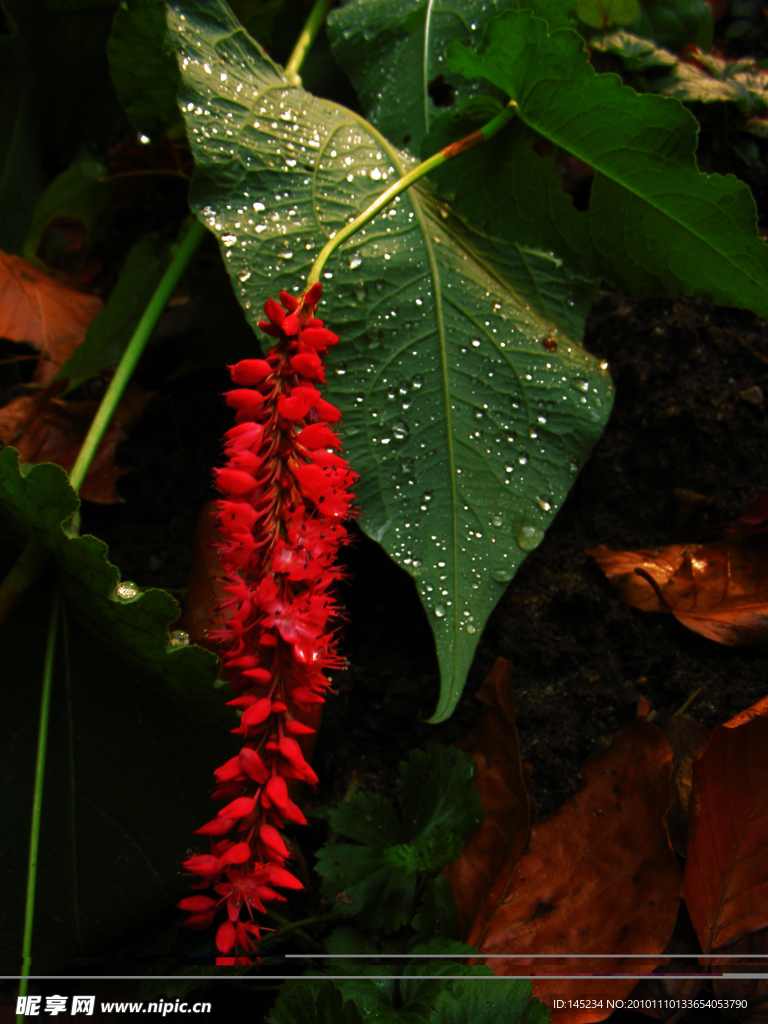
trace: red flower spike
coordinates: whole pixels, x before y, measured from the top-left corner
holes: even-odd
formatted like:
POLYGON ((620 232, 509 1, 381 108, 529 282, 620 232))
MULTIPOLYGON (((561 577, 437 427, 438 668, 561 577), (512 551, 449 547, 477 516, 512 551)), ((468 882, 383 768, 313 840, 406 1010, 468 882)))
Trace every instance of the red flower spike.
POLYGON ((246 739, 238 753, 216 769, 213 798, 229 802, 197 833, 211 837, 211 855, 189 856, 182 865, 197 878, 192 889, 213 887, 217 898, 195 894, 180 902, 188 928, 206 929, 219 920, 216 941, 219 965, 250 965, 261 934, 253 914, 265 912, 265 903, 286 900, 276 889, 302 889, 302 883, 283 867, 291 853, 280 833, 286 823, 307 823, 287 784, 318 781, 297 738, 315 733, 298 719, 315 704, 322 704, 330 684, 324 673, 343 665, 335 649, 337 608, 331 594, 341 574, 336 565, 337 552, 349 535, 343 521, 349 514, 355 475, 339 453, 340 440, 331 427, 341 415, 315 386, 325 381, 321 355, 340 340, 315 314, 322 288, 319 283, 300 296, 281 291, 280 302, 268 299, 260 328, 276 342, 263 359, 244 359, 229 368, 235 388, 224 395, 228 405, 237 410, 235 425, 224 436, 225 465, 213 471, 217 487, 224 497, 215 505, 220 559, 225 576, 222 596, 209 637, 218 647, 234 697, 227 704, 242 711, 239 727, 230 731, 246 739))

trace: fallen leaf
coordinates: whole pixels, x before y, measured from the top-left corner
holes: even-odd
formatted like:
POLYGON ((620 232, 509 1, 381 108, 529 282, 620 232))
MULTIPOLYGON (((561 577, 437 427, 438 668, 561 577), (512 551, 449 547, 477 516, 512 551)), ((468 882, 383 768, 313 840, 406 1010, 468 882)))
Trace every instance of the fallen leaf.
POLYGON ((721 726, 714 729, 702 756, 694 763, 688 841, 688 852, 683 883, 683 895, 703 952, 709 952, 768 926, 768 703, 761 700, 759 713, 735 727, 721 726))
POLYGON ((709 738, 709 731, 685 715, 676 713, 668 719, 662 727, 673 751, 673 766, 672 783, 675 799, 666 816, 666 823, 670 841, 675 852, 686 857, 688 826, 688 811, 691 797, 693 774, 693 763, 701 754, 709 738))
POLYGON ((669 1000, 682 1000, 695 998, 708 982, 710 977, 702 970, 699 960, 700 947, 686 910, 682 901, 672 936, 663 954, 677 954, 675 959, 637 983, 629 995, 630 999, 646 1000, 642 1010, 643 1014, 665 1020, 670 1017, 670 1004, 669 1000), (699 974, 697 978, 680 978, 674 976, 682 974, 699 974), (678 959, 679 955, 688 955, 688 959, 678 959))
MULTIPOLYGON (((503 870, 487 897, 486 907, 493 908, 490 917, 479 911, 466 940, 484 954, 515 953, 515 959, 493 959, 486 962, 497 975, 533 974, 533 994, 551 1006, 555 997, 583 996, 589 989, 585 981, 535 979, 536 973, 651 973, 671 937, 679 905, 680 867, 667 839, 663 818, 672 802, 672 751, 661 728, 637 718, 618 732, 608 749, 589 760, 581 770, 587 784, 557 812, 533 828, 529 850, 511 874, 503 870), (524 957, 545 952, 594 954, 595 960, 535 961, 524 957), (605 953, 650 954, 649 960, 600 958, 605 953)), ((634 987, 634 980, 602 980, 599 995, 622 998, 634 987)), ((566 1020, 573 1024, 603 1020, 611 1010, 569 1014, 566 1020)), ((555 1011, 552 1019, 566 1019, 555 1011)))
POLYGON ((34 376, 35 381, 42 385, 50 383, 84 338, 88 325, 103 306, 99 298, 72 289, 23 258, 0 252, 0 337, 33 345, 41 354, 34 376))
POLYGON ((457 905, 460 934, 464 934, 479 911, 488 912, 484 897, 503 868, 511 873, 527 843, 530 831, 530 802, 521 761, 510 684, 512 663, 500 657, 475 696, 489 706, 481 722, 459 746, 473 754, 476 765, 476 780, 483 806, 483 822, 467 841, 459 858, 446 866, 442 873, 451 886, 457 905))
MULTIPOLYGON (((98 401, 74 402, 51 397, 64 385, 57 383, 35 394, 19 396, 0 410, 0 440, 18 449, 22 463, 34 464, 54 462, 70 472, 99 405, 98 401)), ((125 471, 114 465, 115 448, 128 437, 124 429, 138 419, 154 392, 148 392, 134 384, 129 386, 115 413, 92 462, 80 492, 81 498, 100 504, 118 503, 123 500, 116 491, 116 482, 125 471)))
POLYGON ((723 645, 768 645, 768 533, 763 529, 752 530, 733 526, 728 528, 722 541, 706 544, 674 545, 660 550, 614 551, 602 545, 588 551, 606 575, 617 587, 624 602, 643 611, 670 612, 688 628, 723 645))

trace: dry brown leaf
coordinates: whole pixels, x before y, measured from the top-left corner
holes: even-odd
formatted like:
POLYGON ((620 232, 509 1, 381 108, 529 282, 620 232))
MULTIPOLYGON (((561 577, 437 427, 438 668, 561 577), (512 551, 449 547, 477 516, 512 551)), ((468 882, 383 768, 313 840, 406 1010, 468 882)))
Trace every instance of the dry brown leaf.
POLYGON ((768 1020, 768 981, 765 977, 765 965, 768 958, 768 928, 749 935, 721 950, 716 950, 711 960, 706 960, 714 967, 720 967, 729 973, 750 974, 763 974, 763 978, 747 979, 717 979, 712 982, 714 994, 719 999, 733 999, 747 1000, 748 1010, 739 1012, 739 1019, 746 1024, 766 1024, 768 1020), (744 953, 744 960, 723 959, 716 956, 718 952, 730 954, 744 953))
MULTIPOLYGON (((97 401, 73 402, 50 397, 61 388, 54 384, 36 394, 20 396, 0 410, 0 440, 18 449, 22 463, 54 462, 69 472, 73 466, 99 404, 97 401)), ((127 390, 116 411, 92 462, 80 492, 80 498, 102 504, 118 503, 123 500, 116 491, 116 482, 125 471, 114 466, 115 447, 128 437, 124 429, 137 419, 154 394, 132 383, 127 390)))
POLYGON ((666 822, 670 840, 675 852, 682 856, 686 856, 688 824, 688 812, 692 791, 693 763, 701 754, 709 738, 709 731, 683 714, 675 714, 666 721, 663 728, 673 752, 673 767, 672 784, 675 795, 675 799, 666 816, 666 822))
POLYGON ((520 756, 510 683, 512 663, 500 657, 475 696, 489 706, 481 722, 459 746, 473 754, 476 765, 476 780, 484 811, 483 821, 466 843, 459 858, 446 866, 442 872, 452 888, 458 909, 460 934, 464 934, 484 904, 484 897, 503 868, 511 873, 527 843, 530 830, 530 803, 520 756))
POLYGON ((727 945, 768 926, 768 703, 764 700, 746 713, 746 720, 735 727, 721 726, 714 729, 704 752, 693 765, 693 793, 691 799, 687 858, 682 892, 703 952, 727 945), (763 709, 752 717, 748 714, 758 708, 763 709))
MULTIPOLYGON (((680 868, 669 845, 663 819, 671 803, 672 750, 661 728, 638 718, 619 731, 608 749, 588 761, 582 770, 586 785, 560 810, 533 828, 529 851, 518 863, 511 876, 503 871, 486 899, 492 915, 478 914, 466 940, 484 954, 515 954, 515 959, 493 959, 486 962, 499 975, 530 973, 533 977, 533 994, 551 1006, 554 999, 581 996, 590 990, 586 982, 537 980, 535 974, 613 973, 650 973, 655 967, 672 934, 679 905, 680 868), (537 961, 525 958, 528 953, 594 954, 595 960, 537 961), (605 953, 650 954, 650 959, 599 959, 605 953)), ((635 984, 630 980, 602 980, 599 994, 623 999, 635 984)), ((608 1010, 566 1016, 570 1024, 602 1020, 612 1011, 608 1010)))
POLYGON ((709 544, 674 545, 660 550, 614 551, 602 545, 588 551, 606 575, 618 587, 623 602, 645 611, 670 612, 688 628, 724 645, 768 645, 768 533, 763 529, 732 528, 726 530, 723 540, 709 544))
POLYGON ((88 326, 104 305, 99 298, 72 289, 23 258, 0 252, 0 337, 33 345, 41 354, 33 379, 42 385, 49 384, 83 340, 88 326))

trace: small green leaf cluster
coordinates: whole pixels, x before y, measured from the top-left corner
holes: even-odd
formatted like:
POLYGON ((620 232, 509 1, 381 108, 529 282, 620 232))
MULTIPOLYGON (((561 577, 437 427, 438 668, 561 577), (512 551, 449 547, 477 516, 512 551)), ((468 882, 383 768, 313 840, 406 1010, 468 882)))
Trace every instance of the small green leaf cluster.
POLYGON ((329 812, 330 828, 350 842, 329 842, 319 851, 317 869, 323 880, 323 892, 334 900, 334 911, 355 918, 356 926, 374 934, 389 935, 410 924, 419 942, 434 935, 452 935, 455 929, 456 909, 449 886, 436 871, 459 855, 465 839, 480 824, 483 810, 474 780, 474 762, 470 754, 430 742, 426 752, 415 750, 400 767, 399 790, 400 814, 380 793, 359 792, 329 812))
POLYGON ((550 1008, 531 996, 531 980, 495 978, 489 967, 465 965, 460 959, 472 956, 475 950, 458 942, 434 940, 411 950, 416 958, 403 967, 357 960, 334 958, 325 973, 334 974, 334 980, 322 981, 314 971, 313 976, 286 983, 268 1018, 269 1024, 357 1024, 374 1019, 381 1024, 499 1024, 549 1024, 550 1008))

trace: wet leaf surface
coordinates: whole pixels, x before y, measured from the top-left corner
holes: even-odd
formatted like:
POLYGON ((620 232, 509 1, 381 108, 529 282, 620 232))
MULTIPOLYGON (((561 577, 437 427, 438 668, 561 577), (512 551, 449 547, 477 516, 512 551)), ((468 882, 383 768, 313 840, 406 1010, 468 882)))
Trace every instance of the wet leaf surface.
MULTIPOLYGON (((483 624, 526 554, 538 545, 606 419, 612 395, 606 373, 579 347, 589 283, 566 273, 546 252, 473 231, 416 186, 342 246, 325 268, 322 315, 343 340, 329 355, 328 396, 344 413, 344 450, 360 476, 361 525, 415 580, 435 634, 442 675, 441 697, 433 722, 448 717, 459 698, 483 624)), ((265 296, 299 288, 320 248, 332 234, 413 164, 358 115, 293 86, 216 1, 173 3, 172 26, 184 67, 182 101, 197 168, 191 203, 219 239, 237 294, 252 325, 260 319, 265 296)))

